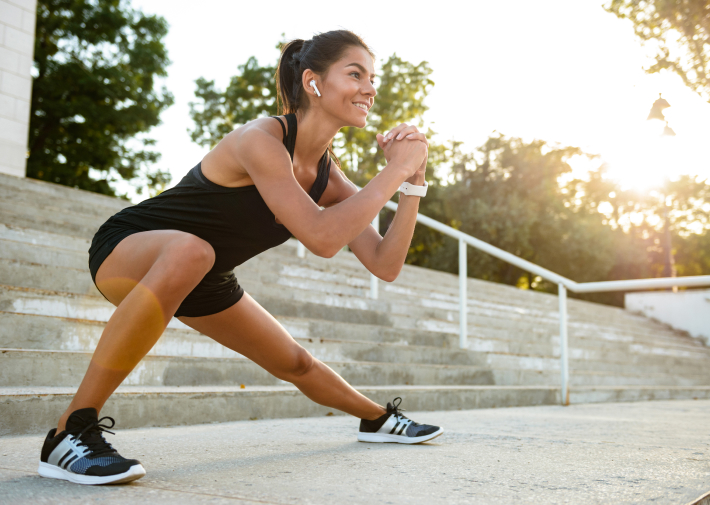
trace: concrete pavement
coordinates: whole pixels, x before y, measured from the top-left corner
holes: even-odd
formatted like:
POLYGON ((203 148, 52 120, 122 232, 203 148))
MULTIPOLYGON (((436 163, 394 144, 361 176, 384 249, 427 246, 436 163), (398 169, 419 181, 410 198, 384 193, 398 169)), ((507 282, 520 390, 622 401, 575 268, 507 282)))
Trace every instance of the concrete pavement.
POLYGON ((106 435, 123 455, 140 459, 148 471, 147 477, 128 485, 88 487, 42 478, 35 473, 43 434, 0 438, 0 503, 171 503, 366 504, 499 504, 503 503, 574 504, 685 504, 694 502, 710 489, 710 400, 678 400, 668 401, 547 406, 410 413, 416 421, 443 425, 447 433, 430 443, 414 446, 357 443, 356 439, 357 421, 347 416, 249 421, 181 427, 122 430, 119 417, 116 436, 106 435))

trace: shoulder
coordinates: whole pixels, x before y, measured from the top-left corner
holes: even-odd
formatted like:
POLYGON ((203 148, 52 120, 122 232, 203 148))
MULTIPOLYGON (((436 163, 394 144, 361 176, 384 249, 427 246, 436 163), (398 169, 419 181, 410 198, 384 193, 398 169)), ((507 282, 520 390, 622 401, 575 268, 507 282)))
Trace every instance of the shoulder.
MULTIPOLYGON (((242 161, 260 153, 267 153, 280 152, 284 146, 283 141, 283 131, 278 121, 272 117, 265 117, 253 120, 239 127, 230 133, 223 139, 223 143, 233 159, 242 161)), ((284 124, 287 129, 285 120, 284 124)))
MULTIPOLYGON (((252 140, 270 137, 282 142, 283 140, 283 131, 278 120, 273 117, 263 117, 251 121, 239 127, 228 135, 233 137, 237 140, 247 139, 252 140)), ((288 131, 288 125, 283 116, 278 116, 283 123, 287 133, 288 131)))

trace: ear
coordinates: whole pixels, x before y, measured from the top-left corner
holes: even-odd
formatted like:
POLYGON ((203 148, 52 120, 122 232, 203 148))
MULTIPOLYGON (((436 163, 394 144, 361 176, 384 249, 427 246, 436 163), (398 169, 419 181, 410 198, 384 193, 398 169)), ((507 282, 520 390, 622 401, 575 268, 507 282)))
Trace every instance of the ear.
POLYGON ((320 77, 316 74, 310 69, 306 69, 302 75, 302 84, 303 88, 307 94, 315 98, 317 98, 314 88, 310 84, 311 79, 316 81, 316 85, 322 93, 322 86, 321 82, 320 77))

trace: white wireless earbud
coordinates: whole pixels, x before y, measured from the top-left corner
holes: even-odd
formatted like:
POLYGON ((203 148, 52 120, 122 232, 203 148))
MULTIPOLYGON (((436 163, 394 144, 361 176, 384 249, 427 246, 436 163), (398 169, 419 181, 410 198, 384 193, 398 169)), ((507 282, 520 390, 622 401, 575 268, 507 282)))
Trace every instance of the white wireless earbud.
POLYGON ((321 94, 317 88, 315 80, 311 80, 310 83, 309 83, 314 90, 315 92, 318 97, 321 97, 321 94))

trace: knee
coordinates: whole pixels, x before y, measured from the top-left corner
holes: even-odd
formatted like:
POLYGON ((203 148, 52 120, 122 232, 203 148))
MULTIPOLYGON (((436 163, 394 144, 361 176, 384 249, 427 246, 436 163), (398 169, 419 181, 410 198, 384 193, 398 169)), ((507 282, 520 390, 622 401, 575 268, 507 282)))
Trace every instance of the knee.
POLYGON ((288 381, 292 382, 298 378, 308 373, 316 364, 316 360, 307 350, 300 346, 298 346, 290 360, 288 365, 288 369, 284 371, 288 381))
POLYGON ((183 272, 187 271, 193 272, 201 277, 211 269, 215 261, 215 254, 214 250, 210 244, 204 240, 193 235, 187 235, 179 239, 169 246, 167 252, 173 261, 172 263, 179 266, 183 272))

